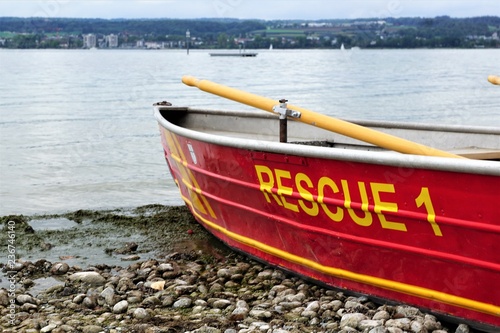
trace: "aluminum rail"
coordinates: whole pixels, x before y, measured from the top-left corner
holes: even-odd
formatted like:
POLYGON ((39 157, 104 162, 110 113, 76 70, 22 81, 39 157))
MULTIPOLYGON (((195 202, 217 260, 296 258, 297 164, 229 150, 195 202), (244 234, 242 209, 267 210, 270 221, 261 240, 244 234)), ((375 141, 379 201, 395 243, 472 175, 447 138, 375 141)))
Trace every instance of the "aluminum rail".
MULTIPOLYGON (((301 122, 334 132, 387 149, 407 154, 456 158, 463 158, 463 157, 391 135, 361 126, 332 117, 326 116, 304 108, 288 104, 286 108, 300 113, 300 117, 294 119, 301 122)), ((275 113, 275 109, 278 105, 277 101, 271 99, 206 80, 200 80, 191 76, 183 76, 182 81, 185 85, 196 87, 201 90, 225 98, 270 112, 275 113)))

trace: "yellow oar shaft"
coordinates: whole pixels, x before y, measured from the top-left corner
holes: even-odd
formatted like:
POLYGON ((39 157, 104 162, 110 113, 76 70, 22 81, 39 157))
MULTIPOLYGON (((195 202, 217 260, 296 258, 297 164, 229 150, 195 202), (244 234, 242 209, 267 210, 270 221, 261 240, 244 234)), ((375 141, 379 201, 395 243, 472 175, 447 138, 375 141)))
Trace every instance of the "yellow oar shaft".
MULTIPOLYGON (((384 148, 402 153, 420 155, 459 158, 463 157, 443 151, 384 133, 345 121, 317 113, 288 103, 287 108, 301 113, 301 117, 297 119, 298 121, 340 134, 384 148)), ((181 81, 189 86, 193 86, 198 88, 203 91, 211 93, 225 98, 270 112, 274 112, 272 108, 279 104, 275 100, 257 95, 219 84, 206 80, 199 80, 191 76, 184 76, 181 81)))
POLYGON ((488 81, 493 84, 498 85, 500 85, 500 77, 498 76, 497 76, 492 75, 488 76, 488 81))

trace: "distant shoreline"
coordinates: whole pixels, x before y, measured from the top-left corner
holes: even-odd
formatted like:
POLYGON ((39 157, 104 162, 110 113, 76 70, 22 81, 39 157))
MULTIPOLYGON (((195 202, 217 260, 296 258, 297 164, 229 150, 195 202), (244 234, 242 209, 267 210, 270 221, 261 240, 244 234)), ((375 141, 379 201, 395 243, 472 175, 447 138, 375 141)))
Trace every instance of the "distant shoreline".
POLYGON ((28 49, 49 48, 78 49, 95 47, 99 48, 204 49, 268 49, 272 47, 278 49, 332 49, 339 48, 344 44, 346 48, 357 47, 365 49, 381 49, 454 48, 460 49, 477 48, 500 48, 500 16, 487 16, 464 18, 453 18, 446 15, 432 18, 419 17, 393 18, 303 20, 246 20, 223 18, 185 19, 111 19, 44 18, 40 17, 23 18, 13 17, 0 17, 0 48, 28 49))
MULTIPOLYGON (((98 48, 94 49, 78 48, 4 48, 0 47, 0 51, 5 50, 37 50, 41 51, 46 50, 75 51, 135 51, 168 52, 181 52, 186 53, 186 49, 174 49, 170 48, 158 49, 136 48, 98 48)), ((430 47, 408 48, 378 47, 365 48, 355 47, 354 50, 375 50, 373 51, 382 50, 498 50, 500 47, 470 47, 466 48, 454 47, 430 47)), ((276 51, 276 52, 283 51, 302 51, 306 50, 315 51, 343 51, 337 48, 292 48, 294 49, 286 48, 282 49, 276 48, 272 51, 268 51, 265 47, 261 49, 248 49, 247 51, 271 52, 276 51)), ((200 48, 198 49, 190 49, 190 52, 205 53, 225 51, 238 53, 238 49, 222 49, 200 48)), ((346 48, 345 51, 351 51, 351 48, 346 48)))

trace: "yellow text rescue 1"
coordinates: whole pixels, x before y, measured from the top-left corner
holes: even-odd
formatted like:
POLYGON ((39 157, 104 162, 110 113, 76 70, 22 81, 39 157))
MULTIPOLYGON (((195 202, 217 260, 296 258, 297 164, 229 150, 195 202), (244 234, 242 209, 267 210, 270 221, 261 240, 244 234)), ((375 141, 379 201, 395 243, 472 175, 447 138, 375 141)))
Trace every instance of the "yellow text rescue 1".
MULTIPOLYGON (((333 222, 342 222, 346 213, 359 226, 367 227, 372 225, 376 214, 382 228, 406 232, 407 228, 405 222, 389 221, 386 215, 398 215, 398 206, 397 202, 382 201, 381 194, 389 194, 396 195, 394 184, 358 181, 357 186, 361 203, 353 204, 351 200, 351 190, 348 180, 344 179, 337 182, 323 175, 315 184, 306 173, 297 173, 292 175, 290 171, 276 168, 272 169, 264 165, 254 165, 261 189, 268 203, 275 203, 284 208, 296 212, 303 212, 313 217, 318 215, 321 209, 333 222), (325 193, 341 194, 339 200, 325 195, 325 193), (369 203, 369 191, 374 204, 369 203), (285 185, 293 183, 294 187, 285 185), (312 190, 318 194, 313 196, 312 190)), ((435 213, 428 187, 422 187, 419 194, 415 199, 415 203, 418 208, 424 206, 426 213, 426 219, 430 224, 435 236, 442 236, 441 230, 435 219, 435 213)))

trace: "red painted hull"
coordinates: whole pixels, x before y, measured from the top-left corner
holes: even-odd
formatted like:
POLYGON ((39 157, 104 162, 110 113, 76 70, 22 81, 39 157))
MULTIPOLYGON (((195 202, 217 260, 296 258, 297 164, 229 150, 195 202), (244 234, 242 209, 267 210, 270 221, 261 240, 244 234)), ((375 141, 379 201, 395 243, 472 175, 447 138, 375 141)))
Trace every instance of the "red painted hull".
POLYGON ((166 159, 182 197, 198 221, 211 232, 230 246, 275 265, 332 286, 392 301, 401 302, 489 327, 500 328, 500 250, 500 208, 499 199, 500 177, 496 176, 407 167, 289 155, 224 146, 189 138, 161 127, 162 140, 166 159))

